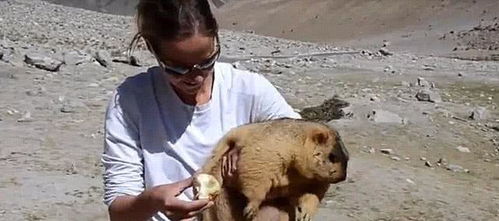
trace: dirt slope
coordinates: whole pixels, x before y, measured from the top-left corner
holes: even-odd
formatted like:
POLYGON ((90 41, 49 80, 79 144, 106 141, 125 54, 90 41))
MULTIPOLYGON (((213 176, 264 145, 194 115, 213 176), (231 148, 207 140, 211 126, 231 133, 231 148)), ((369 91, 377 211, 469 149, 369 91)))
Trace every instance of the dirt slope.
POLYGON ((479 24, 481 19, 488 21, 499 15, 499 1, 491 0, 381 0, 376 1, 368 0, 266 0, 255 1, 242 0, 233 1, 216 11, 222 27, 235 30, 252 30, 259 34, 298 40, 321 42, 360 47, 369 46, 381 46, 384 39, 391 42, 393 47, 410 51, 429 53, 449 53, 455 46, 455 42, 438 40, 442 35, 451 31, 463 30, 479 24))

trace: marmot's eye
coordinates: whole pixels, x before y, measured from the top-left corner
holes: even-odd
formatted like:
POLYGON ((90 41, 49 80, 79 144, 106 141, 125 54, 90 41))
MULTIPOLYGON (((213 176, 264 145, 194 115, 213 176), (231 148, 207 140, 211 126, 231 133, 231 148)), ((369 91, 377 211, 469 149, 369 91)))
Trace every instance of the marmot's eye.
POLYGON ((336 162, 336 156, 332 153, 330 153, 328 157, 331 163, 332 161, 333 163, 336 162))

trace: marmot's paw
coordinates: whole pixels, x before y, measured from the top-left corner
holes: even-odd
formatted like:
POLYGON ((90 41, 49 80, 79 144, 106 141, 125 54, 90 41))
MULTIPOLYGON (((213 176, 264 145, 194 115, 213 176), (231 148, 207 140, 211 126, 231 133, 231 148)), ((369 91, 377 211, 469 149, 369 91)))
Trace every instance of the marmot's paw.
POLYGON ((300 206, 296 206, 295 209, 295 221, 311 221, 312 219, 310 214, 303 210, 300 206))
POLYGON ((250 206, 249 204, 248 206, 246 206, 243 212, 243 214, 245 218, 246 221, 250 221, 254 219, 257 214, 258 210, 259 209, 250 206))

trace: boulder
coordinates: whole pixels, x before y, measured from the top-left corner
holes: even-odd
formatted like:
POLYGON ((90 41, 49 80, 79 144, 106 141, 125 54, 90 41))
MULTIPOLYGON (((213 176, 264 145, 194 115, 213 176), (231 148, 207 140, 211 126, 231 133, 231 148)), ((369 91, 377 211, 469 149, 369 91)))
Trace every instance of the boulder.
POLYGON ((49 71, 54 72, 58 71, 59 69, 64 63, 63 61, 57 60, 42 54, 26 54, 25 57, 24 62, 37 68, 49 71))
POLYGON ((423 89, 419 91, 415 96, 416 97, 418 101, 423 101, 427 102, 438 103, 442 102, 441 96, 436 92, 428 89, 423 89))
POLYGON ((375 110, 374 110, 367 116, 368 118, 369 119, 377 123, 392 123, 403 124, 404 122, 403 118, 396 114, 388 111, 377 109, 375 110))

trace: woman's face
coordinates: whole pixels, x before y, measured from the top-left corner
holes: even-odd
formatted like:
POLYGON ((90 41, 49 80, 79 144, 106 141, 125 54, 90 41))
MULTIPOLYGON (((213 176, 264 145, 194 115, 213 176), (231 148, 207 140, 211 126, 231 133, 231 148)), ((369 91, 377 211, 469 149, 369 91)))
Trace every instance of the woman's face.
POLYGON ((161 43, 162 57, 158 59, 169 67, 177 67, 181 69, 188 69, 192 70, 185 74, 178 74, 168 70, 168 69, 165 70, 166 76, 171 85, 177 90, 175 91, 188 95, 195 95, 201 88, 207 84, 211 86, 213 71, 213 66, 210 66, 206 69, 201 70, 196 68, 191 69, 195 65, 202 65, 213 59, 217 52, 217 47, 215 38, 197 34, 193 36, 179 41, 166 41, 161 43))

